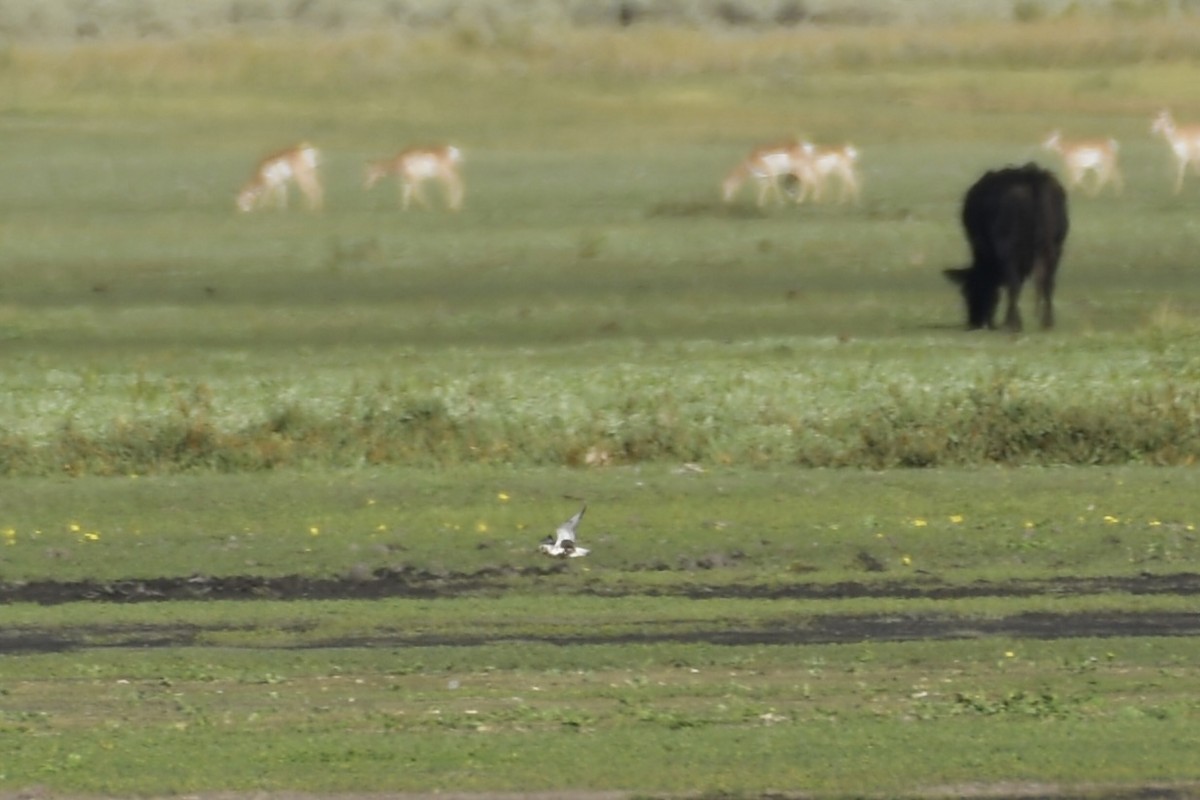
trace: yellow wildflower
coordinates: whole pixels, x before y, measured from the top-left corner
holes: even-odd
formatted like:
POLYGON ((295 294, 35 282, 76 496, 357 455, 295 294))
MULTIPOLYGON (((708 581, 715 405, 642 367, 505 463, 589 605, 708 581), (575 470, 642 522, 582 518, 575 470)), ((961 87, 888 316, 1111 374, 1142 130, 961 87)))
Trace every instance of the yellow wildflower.
POLYGON ((912 521, 913 527, 926 527, 928 523, 925 519, 921 518, 917 518, 912 521))
POLYGON ((487 523, 483 521, 476 522, 476 531, 479 533, 487 533, 489 529, 487 523))
POLYGON ((499 492, 497 495, 498 500, 501 502, 506 502, 511 498, 506 492, 499 492))
POLYGON ((964 522, 964 516, 961 514, 954 514, 949 516, 949 520, 951 523, 958 524, 964 522))
POLYGON ((901 559, 901 563, 905 566, 909 566, 912 564, 912 560, 911 556, 907 555, 903 555, 901 559))
POLYGON ((309 528, 310 535, 315 537, 320 535, 320 531, 319 527, 314 525, 309 528))

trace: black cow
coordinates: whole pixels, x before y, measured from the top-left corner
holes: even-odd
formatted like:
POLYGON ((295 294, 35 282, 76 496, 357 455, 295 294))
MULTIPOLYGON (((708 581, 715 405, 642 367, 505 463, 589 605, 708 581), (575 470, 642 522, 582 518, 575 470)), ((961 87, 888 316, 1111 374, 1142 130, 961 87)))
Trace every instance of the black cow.
POLYGON ((969 267, 945 270, 946 276, 960 286, 967 306, 968 329, 995 328, 994 317, 1002 288, 1007 290, 1006 328, 1016 331, 1022 329, 1017 299, 1024 281, 1032 275, 1036 290, 1042 328, 1053 327, 1053 294, 1056 272, 1069 226, 1065 191, 1054 174, 1031 163, 1021 167, 1011 167, 986 173, 968 191, 963 201, 962 222, 971 247, 973 262, 969 267))

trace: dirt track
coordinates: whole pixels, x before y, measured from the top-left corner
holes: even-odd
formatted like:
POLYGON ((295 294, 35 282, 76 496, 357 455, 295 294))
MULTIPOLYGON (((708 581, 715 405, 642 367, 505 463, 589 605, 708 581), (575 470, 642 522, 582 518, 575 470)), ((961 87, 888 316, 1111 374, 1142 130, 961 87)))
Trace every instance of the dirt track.
MULTIPOLYGON (((458 636, 391 634, 329 640, 304 640, 300 647, 392 647, 473 646, 506 641, 537 641, 561 645, 609 643, 704 642, 723 645, 836 643, 974 638, 996 636, 1039 639, 1200 635, 1200 612, 1029 612, 1000 617, 976 618, 933 613, 920 615, 882 614, 804 616, 782 625, 744 629, 733 627, 566 636, 517 634, 503 631, 458 636)), ((0 584, 0 602, 64 603, 69 602, 126 603, 190 600, 239 600, 372 599, 390 597, 444 597, 505 588, 515 578, 535 578, 547 574, 541 568, 530 575, 494 570, 468 574, 436 574, 414 571, 380 571, 364 579, 319 579, 294 576, 271 578, 261 576, 165 578, 104 583, 89 581, 0 584)), ((670 591, 696 599, 726 597, 835 599, 862 598, 1062 597, 1116 592, 1188 596, 1200 595, 1200 574, 1173 574, 976 583, 950 586, 931 579, 905 582, 771 585, 685 585, 670 591)), ((158 625, 146 628, 95 625, 42 631, 0 629, 0 653, 64 651, 93 646, 119 647, 192 646, 218 628, 189 625, 158 625)), ((621 596, 621 591, 605 588, 605 596, 621 596)))
MULTIPOLYGON (((1200 635, 1200 613, 1085 612, 1038 613, 982 618, 934 614, 912 615, 884 614, 811 616, 766 628, 739 630, 729 628, 566 637, 514 635, 501 632, 457 637, 401 634, 323 641, 305 640, 299 647, 389 647, 468 646, 516 639, 566 644, 607 642, 702 641, 725 645, 769 643, 786 644, 968 638, 994 636, 1047 639, 1081 637, 1200 635)), ((0 583, 0 604, 19 602, 50 604, 89 602, 98 604, 217 600, 370 599, 392 597, 446 597, 511 588, 514 582, 536 580, 556 571, 555 567, 522 570, 487 570, 469 575, 383 570, 359 579, 267 578, 262 576, 165 578, 108 582, 58 582, 0 583)), ((723 597, 836 599, 867 598, 1059 597, 1111 593, 1193 596, 1200 594, 1200 574, 1182 573, 1170 575, 1079 577, 950 585, 928 577, 910 581, 827 584, 797 583, 790 585, 707 585, 698 582, 655 592, 702 599, 723 597)), ((92 647, 198 646, 213 629, 184 625, 121 627, 99 623, 85 627, 40 631, 0 629, 0 654, 61 651, 92 647)), ((1035 783, 982 783, 919 789, 911 798, 1020 798, 1024 800, 1178 800, 1200 796, 1200 785, 1171 783, 1117 786, 1064 786, 1035 783)), ((530 794, 497 793, 379 794, 321 796, 290 792, 219 793, 188 796, 174 800, 549 800, 622 800, 653 795, 613 792, 567 791, 530 794)), ((0 795, 0 800, 48 800, 50 795, 35 789, 0 795)), ((772 794, 760 800, 803 800, 804 794, 772 794)), ((634 594, 606 587, 600 595, 634 594)), ((105 798, 61 798, 65 800, 101 800, 105 798)), ((699 794, 686 800, 707 800, 699 794)))
MULTIPOLYGON (((454 597, 468 593, 511 589, 514 581, 534 580, 563 571, 559 565, 518 569, 491 568, 469 573, 442 573, 411 569, 381 569, 361 578, 318 578, 302 576, 211 576, 170 577, 108 581, 35 581, 0 584, 0 603, 27 602, 49 605, 87 601, 124 603, 187 600, 308 600, 454 597)), ((1057 577, 1050 579, 945 584, 932 577, 901 581, 846 582, 830 584, 800 582, 784 585, 682 583, 676 588, 583 590, 607 596, 650 595, 676 595, 696 598, 807 599, 898 598, 958 599, 972 597, 1005 597, 1074 596, 1119 592, 1140 595, 1200 596, 1200 573, 1142 574, 1129 576, 1057 577)))
MULTIPOLYGON (((1020 782, 1006 782, 993 784, 964 784, 941 787, 931 787, 917 794, 898 796, 917 798, 971 798, 975 800, 1165 800, 1186 800, 1197 797, 1200 787, 1192 784, 1158 784, 1135 787, 1108 787, 1102 786, 1064 787, 1048 783, 1020 782)), ((611 791, 565 790, 523 793, 507 792, 486 792, 472 793, 448 791, 429 794, 398 792, 392 793, 344 794, 317 795, 299 792, 221 792, 173 796, 167 800, 630 800, 634 798, 654 800, 654 794, 611 791)), ((89 800, 111 800, 107 798, 53 795, 39 787, 24 791, 8 793, 0 792, 0 800, 89 800)), ((773 793, 761 796, 758 800, 804 800, 815 796, 799 793, 773 793)), ((716 795, 695 794, 684 796, 683 800, 730 800, 731 795, 716 795)), ((854 797, 869 799, 883 796, 865 794, 854 797)), ((734 795, 745 800, 752 800, 750 795, 734 795)))

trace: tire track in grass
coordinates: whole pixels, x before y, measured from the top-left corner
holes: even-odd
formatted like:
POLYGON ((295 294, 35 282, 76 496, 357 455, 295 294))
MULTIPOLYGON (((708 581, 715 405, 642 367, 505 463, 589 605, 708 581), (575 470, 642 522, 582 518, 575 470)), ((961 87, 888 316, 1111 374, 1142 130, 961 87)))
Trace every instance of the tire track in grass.
MULTIPOLYGON (((734 627, 570 635, 504 632, 454 635, 422 634, 416 635, 388 634, 308 640, 299 635, 291 645, 274 638, 265 647, 279 649, 469 647, 509 643, 534 643, 560 645, 681 644, 710 644, 726 646, 836 644, 1001 637, 1046 640, 1080 638, 1200 636, 1200 613, 1180 612, 1034 612, 986 618, 934 614, 922 615, 830 615, 799 618, 792 624, 740 629, 734 627)), ((13 629, 0 631, 0 654, 60 652, 93 648, 132 648, 209 646, 206 634, 249 630, 243 626, 151 625, 132 628, 98 624, 65 628, 54 631, 13 629)), ((256 650, 257 644, 240 644, 231 646, 256 650)))
MULTIPOLYGON (((92 580, 0 582, 0 604, 21 602, 49 605, 78 602, 104 602, 123 603, 209 600, 315 600, 458 597, 480 592, 519 589, 533 581, 567 571, 562 563, 544 567, 488 568, 468 573, 440 572, 410 568, 377 570, 366 577, 257 576, 253 575, 164 577, 105 581, 92 580)), ((682 582, 674 586, 586 585, 576 589, 557 587, 555 593, 576 593, 604 596, 682 596, 697 599, 853 599, 858 598, 899 599, 959 599, 993 597, 1081 596, 1113 593, 1190 596, 1200 595, 1200 573, 1142 573, 1134 575, 1104 576, 1056 576, 1047 578, 947 583, 931 577, 905 581, 887 581, 822 583, 812 582, 758 584, 682 582)))

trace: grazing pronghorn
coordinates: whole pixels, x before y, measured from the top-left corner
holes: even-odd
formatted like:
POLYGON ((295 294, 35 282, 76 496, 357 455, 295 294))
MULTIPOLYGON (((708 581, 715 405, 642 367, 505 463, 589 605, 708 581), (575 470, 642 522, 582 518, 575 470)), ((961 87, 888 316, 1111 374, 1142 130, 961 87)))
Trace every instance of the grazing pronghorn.
POLYGON ((320 210, 323 204, 323 191, 317 171, 319 154, 316 148, 307 143, 301 143, 290 148, 268 155, 259 162, 250 178, 237 195, 236 204, 239 211, 248 212, 258 208, 271 206, 286 210, 288 203, 288 183, 293 180, 305 197, 310 210, 320 210))
POLYGON ((769 194, 773 195, 778 202, 783 202, 783 195, 779 185, 779 178, 793 175, 799 182, 800 188, 796 198, 797 204, 807 197, 811 187, 815 186, 817 179, 810 162, 811 144, 794 140, 759 146, 753 149, 746 158, 731 170, 722 183, 722 197, 725 202, 731 202, 742 185, 752 177, 758 184, 757 206, 763 206, 769 194))
POLYGON ((1096 196, 1111 181, 1116 193, 1120 194, 1124 186, 1123 177, 1117 163, 1118 143, 1115 139, 1063 140, 1060 130, 1053 130, 1041 145, 1044 149, 1058 154, 1063 162, 1067 178, 1067 189, 1082 187, 1087 173, 1092 173, 1094 178, 1089 194, 1096 196))
POLYGON ((822 148, 805 142, 805 148, 812 173, 816 176, 815 186, 813 196, 814 201, 820 201, 824 191, 826 180, 832 175, 838 178, 840 185, 838 202, 843 203, 849 200, 859 203, 861 184, 856 168, 859 153, 857 149, 849 143, 837 148, 822 148))
POLYGON ((1168 110, 1164 109, 1158 115, 1152 124, 1151 131, 1162 135, 1169 144, 1177 162, 1177 171, 1174 191, 1177 195, 1182 189, 1183 181, 1189 163, 1195 172, 1200 175, 1200 125, 1192 124, 1181 127, 1177 126, 1168 110))
POLYGON ((402 209, 407 210, 413 198, 424 207, 429 206, 422 190, 422 184, 427 180, 434 179, 443 183, 448 207, 456 211, 461 208, 464 194, 463 183, 457 167, 464 160, 460 149, 450 144, 430 147, 416 147, 403 150, 391 158, 367 163, 364 189, 368 190, 385 177, 395 175, 400 185, 402 209))

